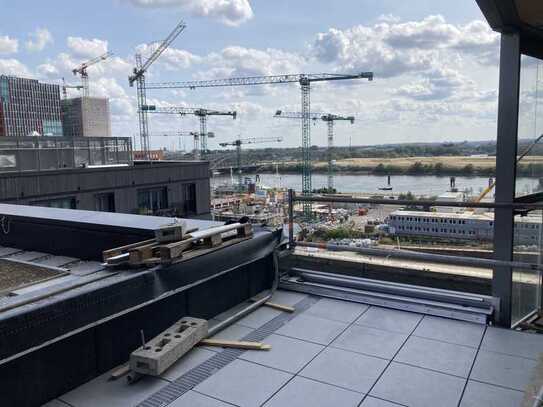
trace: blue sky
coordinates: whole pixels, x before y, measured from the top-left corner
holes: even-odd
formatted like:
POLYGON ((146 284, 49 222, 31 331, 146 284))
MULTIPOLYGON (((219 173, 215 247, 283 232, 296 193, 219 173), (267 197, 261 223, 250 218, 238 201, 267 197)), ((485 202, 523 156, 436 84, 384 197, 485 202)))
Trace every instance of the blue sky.
MULTIPOLYGON (((310 1, 262 0, 98 0, 89 5, 79 2, 57 0, 50 2, 0 0, 3 22, 0 28, 0 73, 34 77, 44 81, 57 82, 64 76, 69 83, 79 82, 70 71, 75 65, 106 50, 114 51, 115 57, 89 70, 91 94, 110 97, 114 136, 132 136, 137 129, 135 89, 127 87, 127 77, 132 67, 135 49, 148 53, 153 47, 144 45, 165 37, 181 18, 188 27, 149 72, 148 81, 205 79, 242 75, 262 75, 307 72, 346 72, 374 70, 375 82, 314 86, 312 94, 312 110, 356 115, 355 125, 337 124, 336 145, 346 145, 351 137, 354 144, 374 144, 391 142, 490 139, 495 138, 498 36, 489 29, 474 0, 350 0, 335 2, 320 0, 310 1)), ((149 91, 148 96, 153 104, 167 106, 200 106, 239 111, 239 121, 211 117, 208 128, 218 135, 210 147, 237 137, 284 135, 284 146, 300 145, 299 124, 271 118, 276 109, 299 110, 299 92, 296 85, 276 87, 219 89, 190 91, 149 91)), ((196 130, 195 118, 151 116, 151 131, 196 130)), ((325 145, 326 127, 317 124, 312 131, 313 144, 325 145)), ((152 141, 152 146, 171 145, 175 142, 157 138, 152 141)))

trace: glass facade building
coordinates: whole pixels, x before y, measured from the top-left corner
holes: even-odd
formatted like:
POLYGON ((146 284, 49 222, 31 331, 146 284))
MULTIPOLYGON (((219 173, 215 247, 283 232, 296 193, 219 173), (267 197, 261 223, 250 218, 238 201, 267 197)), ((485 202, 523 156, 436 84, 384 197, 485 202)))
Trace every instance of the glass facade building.
POLYGON ((63 136, 62 128, 59 85, 42 83, 37 80, 0 75, 0 136, 11 136, 22 137, 32 135, 55 136, 63 136))

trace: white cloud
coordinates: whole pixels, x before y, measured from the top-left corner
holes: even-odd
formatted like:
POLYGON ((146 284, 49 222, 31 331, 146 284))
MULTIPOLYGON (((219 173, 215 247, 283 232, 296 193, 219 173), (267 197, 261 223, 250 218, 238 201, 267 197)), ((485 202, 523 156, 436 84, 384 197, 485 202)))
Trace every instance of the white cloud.
POLYGON ((0 54, 6 54, 17 53, 18 49, 18 40, 10 37, 6 35, 7 36, 0 36, 0 54))
POLYGON ((59 72, 57 68, 53 65, 49 63, 43 63, 45 64, 41 64, 37 67, 37 71, 40 76, 50 79, 58 79, 59 77, 59 72))
POLYGON ((28 51, 40 51, 44 49, 46 45, 53 42, 53 37, 51 33, 47 29, 43 28, 39 28, 35 30, 36 31, 28 36, 30 37, 25 44, 28 51))
POLYGON ((68 48, 72 51, 75 56, 83 58, 93 58, 103 54, 107 52, 108 48, 108 42, 104 40, 96 39, 87 39, 80 37, 71 37, 71 36, 67 38, 67 44, 68 48))
POLYGON ((405 85, 393 90, 392 94, 406 97, 418 100, 427 100, 446 99, 451 97, 462 91, 474 86, 473 82, 455 70, 446 68, 437 68, 426 73, 424 79, 405 85))
POLYGON ((33 76, 27 67, 17 59, 10 58, 8 59, 0 59, 0 74, 8 75, 12 75, 16 76, 29 78, 33 76))
MULTIPOLYGON (((164 51, 156 63, 161 64, 170 70, 186 69, 197 63, 201 62, 202 58, 185 50, 170 47, 164 51)), ((145 44, 141 44, 136 47, 136 51, 144 56, 144 61, 146 56, 149 56, 156 48, 158 44, 151 45, 145 44)))
POLYGON ((227 73, 232 76, 247 76, 270 75, 290 73, 299 73, 302 69, 305 63, 305 59, 297 54, 284 51, 278 49, 268 48, 263 50, 238 46, 225 47, 220 53, 212 53, 207 58, 207 62, 215 68, 217 73, 223 74, 227 73))
POLYGON ((372 26, 358 25, 346 30, 331 28, 326 32, 317 34, 312 47, 312 54, 321 62, 334 64, 351 71, 374 70, 377 77, 391 77, 439 68, 466 54, 472 57, 479 63, 492 63, 497 55, 498 34, 494 33, 486 23, 477 20, 464 25, 448 24, 442 16, 429 16, 421 20, 405 22, 380 22, 372 26))
POLYGON ((208 17, 219 21, 230 26, 237 26, 253 18, 254 14, 251 6, 249 0, 126 0, 136 6, 153 8, 158 7, 179 7, 195 16, 208 17))

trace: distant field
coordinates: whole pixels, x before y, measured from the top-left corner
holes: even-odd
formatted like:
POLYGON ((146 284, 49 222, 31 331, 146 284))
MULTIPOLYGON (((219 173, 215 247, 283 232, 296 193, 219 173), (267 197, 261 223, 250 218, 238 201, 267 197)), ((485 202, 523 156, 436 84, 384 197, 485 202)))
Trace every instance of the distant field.
MULTIPOLYGON (((495 167, 495 157, 480 157, 458 156, 441 156, 437 157, 418 157, 386 158, 358 158, 339 160, 335 163, 337 167, 349 167, 374 168, 380 164, 393 166, 406 169, 416 162, 420 162, 424 165, 434 165, 440 163, 449 168, 462 168, 470 164, 477 168, 486 169, 495 167)), ((536 164, 543 164, 543 156, 535 156, 533 157, 527 157, 522 160, 522 164, 526 165, 531 163, 536 164)), ((325 165, 325 162, 318 162, 315 166, 325 165)))

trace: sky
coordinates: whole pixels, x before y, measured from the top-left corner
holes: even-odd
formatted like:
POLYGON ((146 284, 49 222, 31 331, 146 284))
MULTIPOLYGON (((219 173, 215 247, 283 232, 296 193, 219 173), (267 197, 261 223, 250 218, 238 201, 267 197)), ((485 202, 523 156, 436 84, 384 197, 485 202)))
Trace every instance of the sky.
MULTIPOLYGON (((312 84, 311 111, 355 116, 355 123, 336 122, 334 145, 366 145, 405 142, 435 142, 496 139, 499 36, 491 31, 474 0, 345 0, 332 2, 328 0, 98 0, 92 2, 20 0, 16 2, 1 0, 2 22, 0 29, 0 73, 35 78, 45 82, 79 84, 79 79, 70 72, 82 62, 108 51, 115 53, 109 59, 88 69, 91 95, 110 98, 113 136, 131 136, 138 132, 136 90, 128 86, 127 78, 134 66, 134 53, 141 52, 144 59, 181 19, 188 25, 171 46, 150 68, 146 76, 147 82, 180 81, 246 76, 303 73, 349 73, 373 71, 376 79, 312 84)), ((209 117, 207 130, 215 132, 215 139, 209 140, 210 148, 237 138, 282 136, 282 143, 261 144, 254 147, 301 146, 301 133, 299 121, 272 118, 276 110, 300 111, 299 84, 186 90, 176 89, 147 91, 148 103, 163 106, 200 107, 238 111, 236 121, 228 117, 209 117)), ((197 118, 155 114, 149 116, 150 134, 199 130, 197 118)), ((326 124, 317 122, 311 127, 312 145, 326 145, 326 124)), ((152 136, 151 147, 179 147, 178 138, 152 136)), ((185 136, 180 147, 190 149, 192 141, 185 136)), ((69 96, 77 96, 78 91, 70 89, 69 96)))

